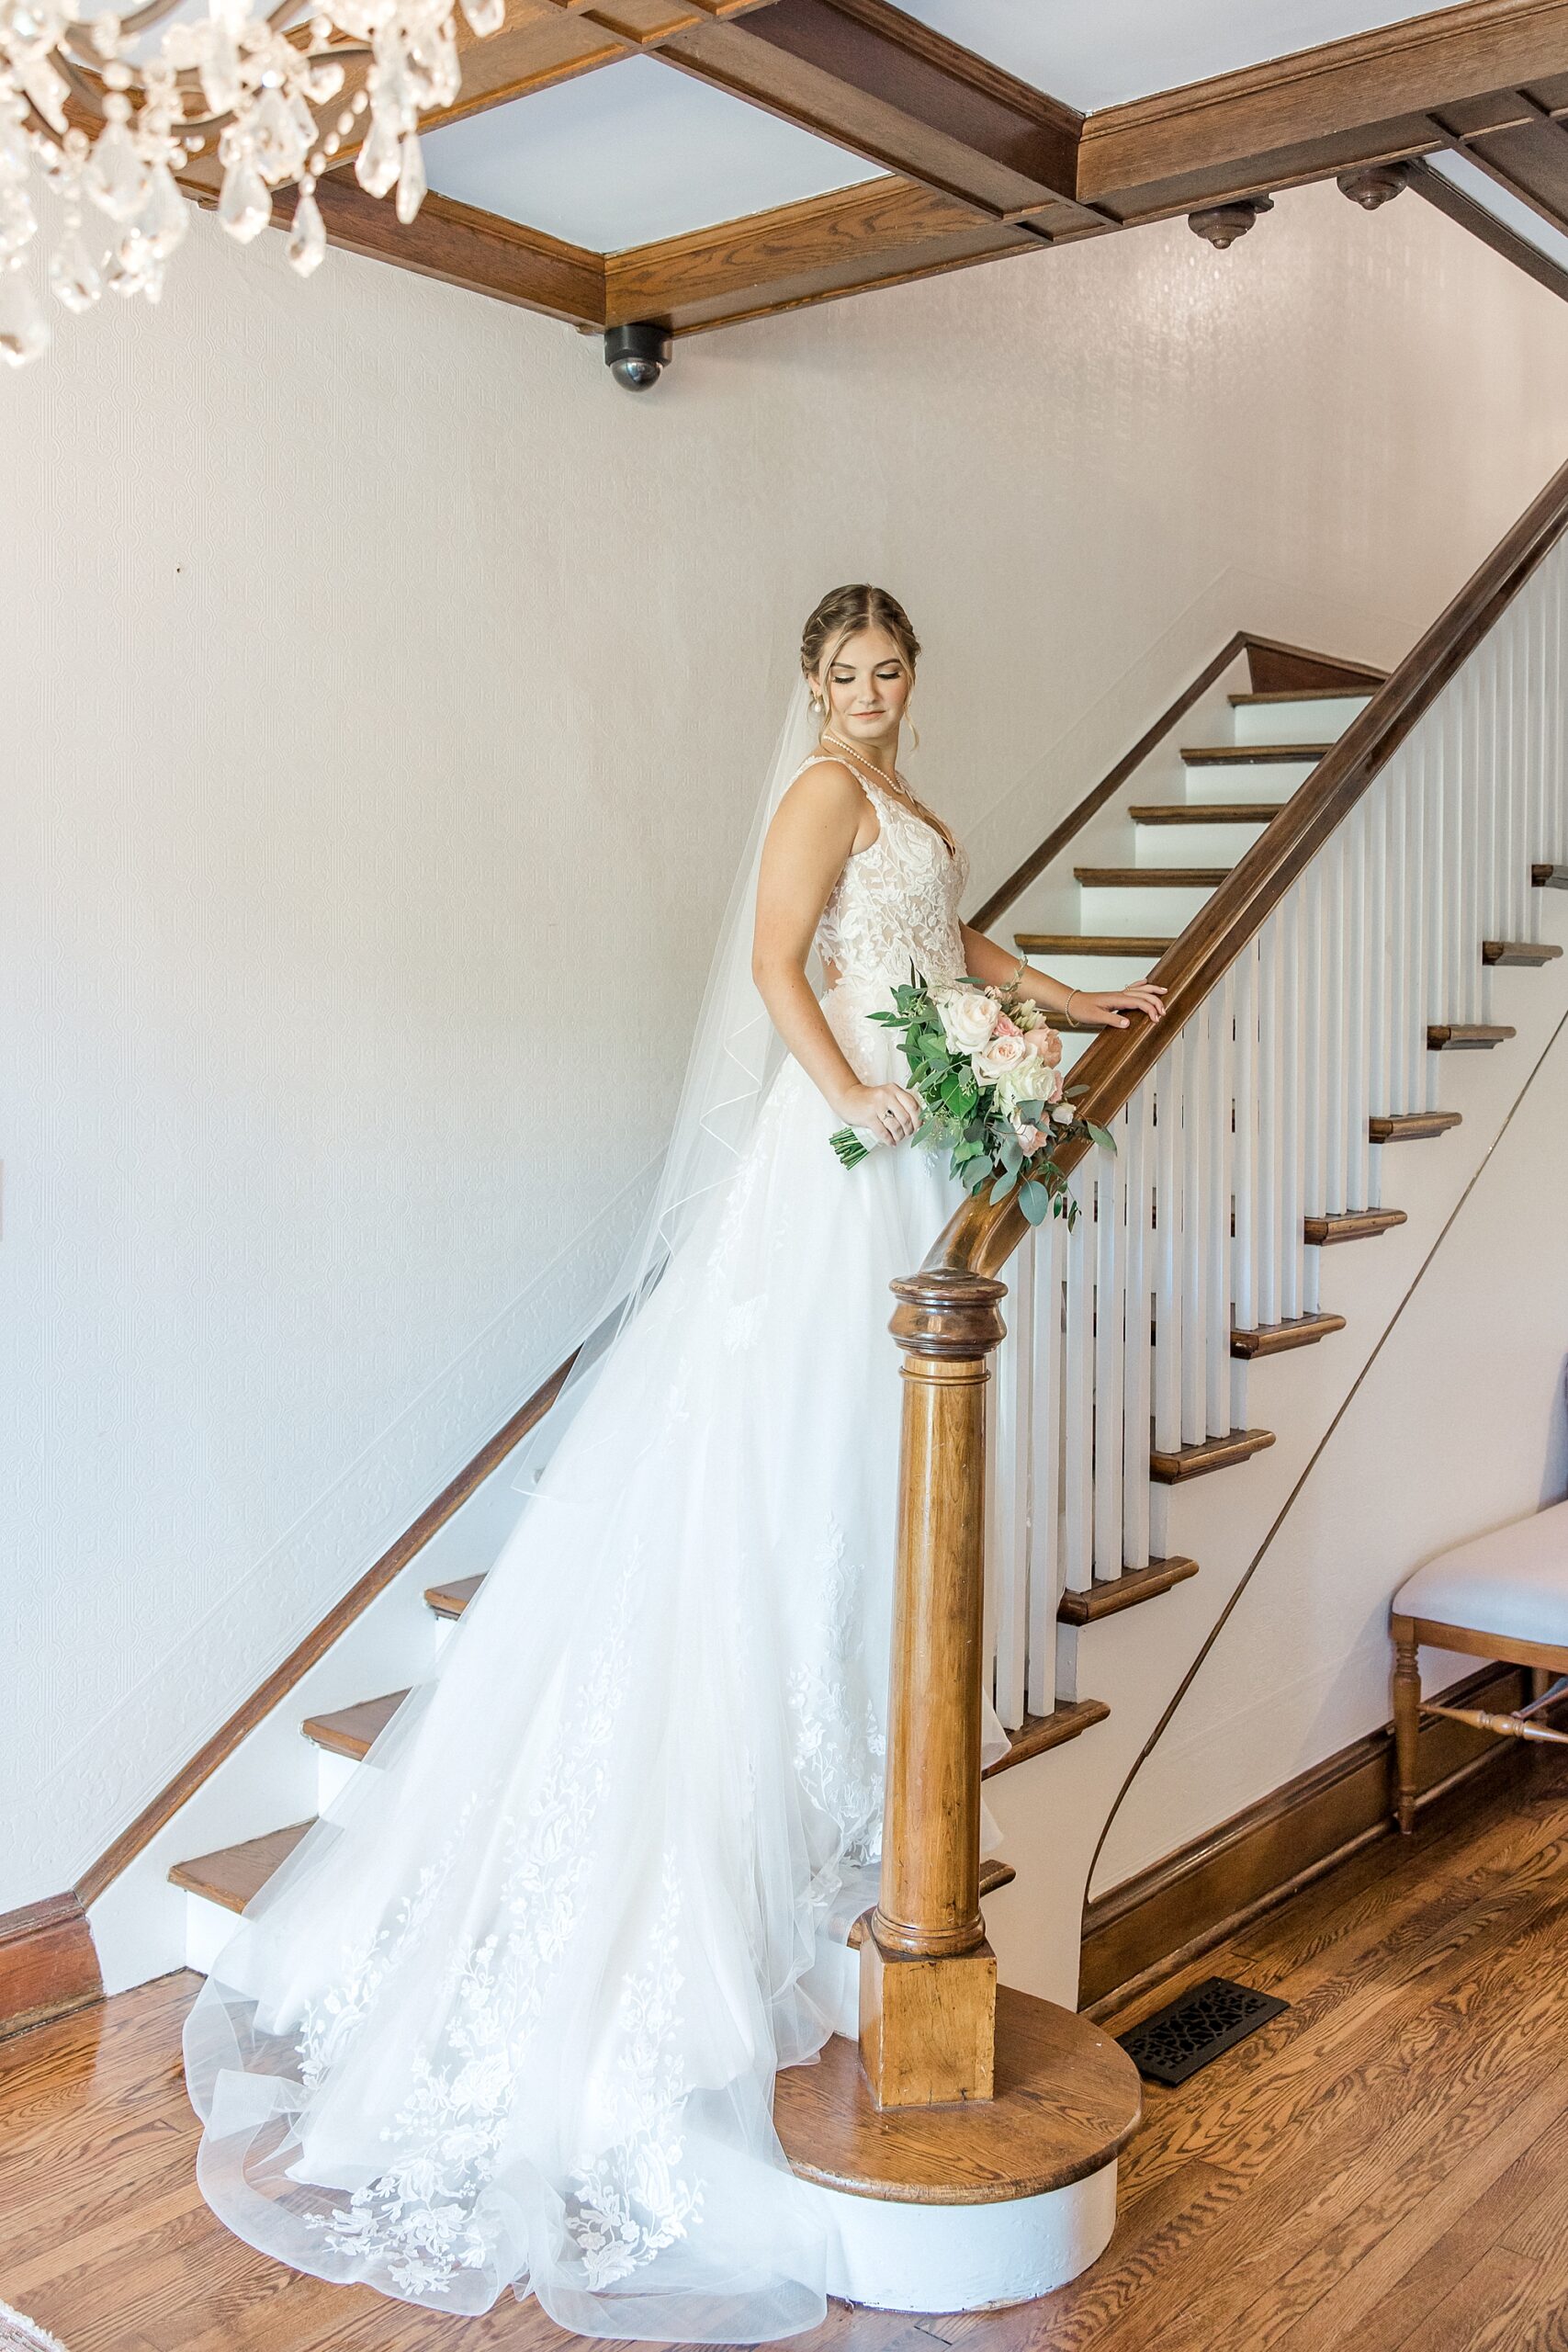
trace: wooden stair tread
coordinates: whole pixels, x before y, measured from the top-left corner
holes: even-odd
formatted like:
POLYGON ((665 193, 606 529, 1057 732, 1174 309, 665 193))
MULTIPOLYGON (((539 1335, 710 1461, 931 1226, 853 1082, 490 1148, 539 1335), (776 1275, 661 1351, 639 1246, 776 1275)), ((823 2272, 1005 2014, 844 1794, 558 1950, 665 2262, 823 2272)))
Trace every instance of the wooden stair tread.
POLYGON ((1021 953, 1095 956, 1118 956, 1140 957, 1159 957, 1174 944, 1170 937, 1056 934, 1017 933, 1014 939, 1021 953))
POLYGON ((1127 812, 1134 823, 1156 826, 1210 825, 1271 821, 1286 803, 1184 803, 1134 805, 1127 812))
POLYGON ((1227 698, 1231 705, 1236 707, 1345 699, 1371 696, 1381 680, 1367 679, 1360 682, 1337 685, 1230 693, 1227 698))
POLYGON ((171 1883, 239 1913, 288 1857, 314 1822, 306 1820, 171 1866, 167 1875, 171 1883))
POLYGON ((982 1777, 986 1780, 1081 1735, 1086 1730, 1109 1717, 1111 1710, 1105 1702, 1095 1700, 1059 1702, 1048 1716, 1027 1715, 1023 1724, 1011 1734, 1009 1753, 986 1768, 982 1777))
POLYGON ((425 1589, 425 1602, 436 1614, 451 1618, 459 1617, 484 1580, 483 1574, 477 1574, 425 1589))
POLYGON ((1075 866, 1075 880, 1086 888, 1216 888, 1229 876, 1231 867, 1104 867, 1075 866))
POLYGON ((1247 1329, 1233 1329, 1230 1346, 1231 1356, 1248 1361, 1267 1357, 1315 1342, 1346 1327, 1346 1317, 1336 1314, 1315 1313, 1247 1329))
POLYGON ((1191 1559, 1177 1556, 1151 1561, 1145 1566, 1124 1570, 1119 1577, 1094 1581, 1087 1589, 1064 1591, 1057 1613, 1061 1623, 1077 1625, 1094 1623, 1161 1594, 1198 1573, 1198 1563, 1191 1559))
POLYGON ((1483 942, 1482 956, 1483 964, 1489 967, 1537 967, 1561 956, 1563 951, 1560 945, 1545 943, 1493 940, 1483 942))
POLYGON ((1531 881, 1533 887, 1568 889, 1568 865, 1550 864, 1533 864, 1531 869, 1531 881))
POLYGON ((305 1736, 318 1746, 340 1755, 360 1759, 409 1693, 406 1690, 360 1702, 342 1709, 307 1718, 300 1726, 305 1736))
POLYGON ((1297 744, 1269 744, 1182 747, 1180 758, 1187 765, 1224 765, 1314 762, 1320 760, 1332 746, 1326 743, 1297 744))
POLYGON ((1310 1244, 1321 1247, 1380 1235, 1407 1222, 1406 1213, 1394 1208, 1306 1216, 1303 1222, 1304 1239, 1310 1244))
POLYGON ((1150 1451, 1150 1476, 1163 1484, 1176 1484, 1244 1462, 1276 1443, 1275 1433, 1259 1428, 1234 1430, 1172 1452, 1150 1451))
POLYGON ((833 2034, 814 2065, 784 2067, 776 2078, 773 2120, 793 2170, 805 2179, 857 2195, 934 2205, 998 2202, 1045 2193, 1095 2173, 1123 2147, 1142 2118, 1137 2070, 1119 2045, 1078 2015, 1006 1986, 998 1988, 995 2097, 945 2106, 880 2110, 875 2107, 855 2041, 833 2034))
POLYGON ((1435 1051, 1487 1049, 1517 1036, 1516 1027, 1502 1024, 1443 1023, 1429 1025, 1427 1031, 1427 1047, 1435 1051))
POLYGON ((1427 1139, 1448 1132, 1461 1124, 1461 1114, 1456 1111, 1432 1111, 1402 1114, 1373 1115, 1369 1121, 1369 1136, 1373 1143, 1384 1144, 1397 1141, 1427 1139))

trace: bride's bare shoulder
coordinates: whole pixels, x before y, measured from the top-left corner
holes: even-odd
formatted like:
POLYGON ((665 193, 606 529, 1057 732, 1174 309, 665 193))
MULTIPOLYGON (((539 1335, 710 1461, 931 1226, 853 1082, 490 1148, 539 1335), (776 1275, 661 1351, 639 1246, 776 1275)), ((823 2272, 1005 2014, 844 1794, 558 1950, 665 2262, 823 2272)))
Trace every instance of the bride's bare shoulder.
POLYGON ((857 822, 866 799, 855 774, 845 762, 824 754, 814 758, 798 771, 780 800, 780 810, 808 820, 831 823, 852 816, 857 822))

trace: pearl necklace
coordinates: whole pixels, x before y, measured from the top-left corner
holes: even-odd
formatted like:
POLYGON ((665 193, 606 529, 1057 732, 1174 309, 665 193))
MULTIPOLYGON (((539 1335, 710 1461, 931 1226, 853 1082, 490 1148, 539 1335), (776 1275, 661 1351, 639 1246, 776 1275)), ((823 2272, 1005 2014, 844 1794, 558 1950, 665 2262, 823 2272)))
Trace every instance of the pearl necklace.
POLYGON ((864 754, 825 729, 820 739, 824 745, 831 745, 872 771, 903 805, 934 830, 952 854, 951 844, 930 813, 896 775, 890 775, 864 754))

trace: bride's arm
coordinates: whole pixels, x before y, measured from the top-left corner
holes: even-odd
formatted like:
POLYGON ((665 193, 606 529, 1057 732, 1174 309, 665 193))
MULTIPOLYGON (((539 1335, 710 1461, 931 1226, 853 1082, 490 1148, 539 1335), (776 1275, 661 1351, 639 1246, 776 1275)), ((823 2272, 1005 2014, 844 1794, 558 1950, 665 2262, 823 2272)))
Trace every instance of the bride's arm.
POLYGON ((1095 992, 1070 987, 1027 965, 1020 971, 1020 959, 967 924, 961 924, 968 974, 985 983, 998 985, 1015 981, 1021 991, 1052 1013, 1093 1026, 1127 1027, 1130 1014, 1140 1012, 1153 1021, 1163 1016, 1163 985, 1142 981, 1122 990, 1095 992))
POLYGON ((771 1019, 786 1046, 840 1118, 897 1142, 913 1133, 923 1114, 919 1099, 908 1090, 896 1085, 866 1086, 857 1077, 823 1015, 805 968, 818 922, 850 854, 866 805, 864 794, 844 766, 825 761, 810 767, 791 785, 776 809, 764 842, 758 886, 751 971, 771 1019))

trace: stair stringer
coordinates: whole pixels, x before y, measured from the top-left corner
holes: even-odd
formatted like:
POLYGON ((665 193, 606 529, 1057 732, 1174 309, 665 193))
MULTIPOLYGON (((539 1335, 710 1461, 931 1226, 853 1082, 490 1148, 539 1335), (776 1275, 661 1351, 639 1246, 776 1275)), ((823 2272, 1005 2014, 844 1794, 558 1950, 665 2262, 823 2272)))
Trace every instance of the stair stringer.
POLYGON ((188 1897, 167 1879, 170 1867, 188 1857, 247 1839, 312 1816, 318 1810, 319 1752, 299 1733, 304 1718, 357 1702, 371 1693, 410 1687, 434 1675, 442 1638, 451 1629, 434 1615, 423 1598, 428 1586, 489 1569, 522 1509, 514 1454, 506 1456, 266 1714, 263 1715, 87 1909, 107 1995, 121 1991, 186 1964, 188 1897))
MULTIPOLYGON (((1018 1877, 987 1901, 986 1918, 1003 1982, 1067 2006, 1077 2006, 1083 1909, 1099 1844, 1122 1791, 1194 1662, 1341 1412, 1357 1411, 1356 1385, 1499 1135, 1530 1073, 1568 1011, 1568 955, 1540 969, 1494 972, 1486 1019, 1516 1025, 1517 1036, 1491 1053, 1443 1057, 1442 1107, 1461 1112, 1462 1125, 1433 1142, 1380 1147, 1382 1202, 1406 1209, 1409 1222, 1383 1236, 1323 1251, 1321 1307, 1345 1315, 1348 1327, 1318 1345, 1235 1368, 1246 1382, 1236 1418, 1275 1431, 1276 1444, 1241 1465, 1169 1490, 1165 1552, 1196 1557, 1201 1572, 1147 1603, 1080 1628, 1061 1627, 1059 1679, 1065 1697, 1089 1690, 1110 1702, 1110 1716, 1086 1737, 1015 1767, 987 1782, 986 1796, 1018 1877)), ((1542 893, 1540 936, 1568 948, 1568 899, 1542 893)), ((1426 1655, 1428 1687, 1459 1679, 1475 1661, 1426 1655)), ((1280 1782, 1315 1759, 1292 1755, 1280 1762, 1280 1782)), ((1159 1770, 1157 1744, 1142 1770, 1159 1770)), ((1267 1580, 1271 1564, 1266 1552, 1256 1573, 1267 1580)), ((1235 1808, 1219 1804, 1216 1823, 1235 1808)))

